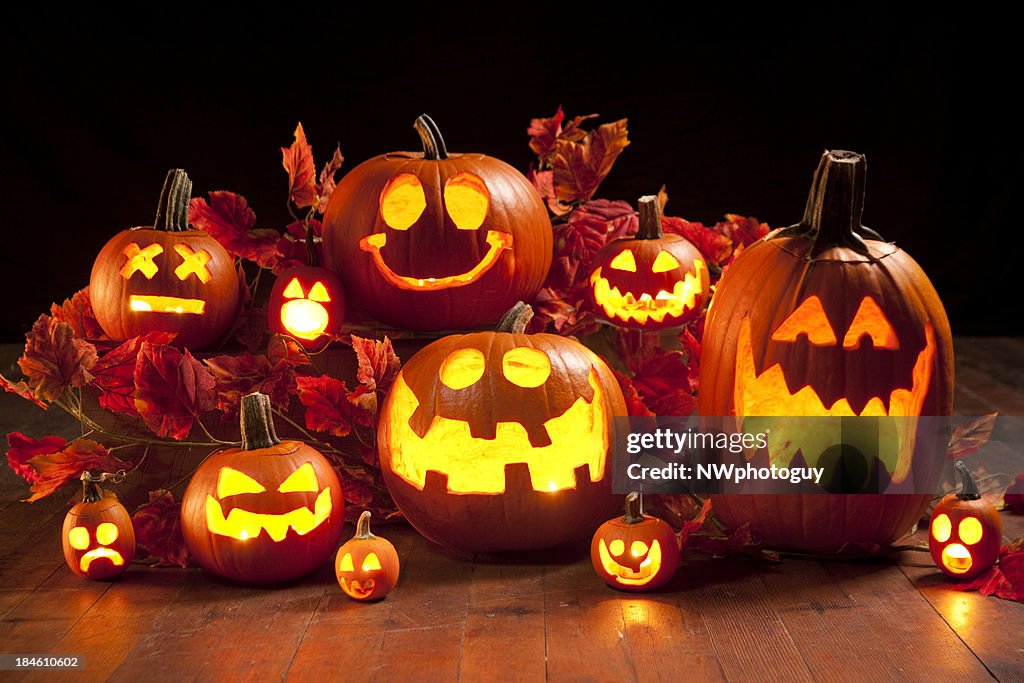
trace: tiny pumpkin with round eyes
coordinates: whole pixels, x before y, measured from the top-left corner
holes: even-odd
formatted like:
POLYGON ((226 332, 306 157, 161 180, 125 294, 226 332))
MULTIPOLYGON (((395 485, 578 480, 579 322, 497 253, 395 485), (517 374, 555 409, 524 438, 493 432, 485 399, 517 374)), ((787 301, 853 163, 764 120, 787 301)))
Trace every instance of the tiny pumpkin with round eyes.
POLYGON ((682 325, 699 314, 710 291, 709 273, 702 256, 695 246, 680 235, 663 233, 660 203, 656 196, 649 195, 639 198, 640 227, 633 237, 617 239, 603 247, 594 258, 590 280, 590 294, 600 316, 616 325, 644 329, 658 329, 682 325))
POLYGON ((271 331, 293 337, 307 350, 318 350, 327 344, 331 335, 339 332, 343 323, 345 306, 344 291, 340 278, 334 272, 321 267, 312 231, 308 230, 307 240, 308 263, 286 269, 279 274, 271 291, 268 307, 268 323, 271 331))
POLYGON ((62 543, 65 559, 70 569, 77 575, 96 580, 110 579, 123 574, 133 562, 136 550, 135 534, 130 514, 112 493, 106 491, 99 486, 100 478, 83 471, 81 478, 83 485, 82 501, 73 506, 64 519, 62 533, 62 543))
POLYGON ((593 536, 591 547, 591 559, 596 573, 611 587, 625 591, 644 591, 657 589, 666 584, 674 575, 681 559, 676 535, 670 525, 658 518, 641 513, 639 494, 631 493, 626 498, 625 515, 608 521, 601 525, 593 536))
POLYGON ((976 483, 969 470, 963 462, 959 461, 954 465, 962 480, 961 492, 946 494, 935 507, 930 520, 929 547, 931 557, 941 571, 951 577, 960 580, 969 579, 983 572, 992 566, 998 557, 1002 541, 1002 522, 1000 514, 992 503, 982 498, 976 483))
POLYGON ((400 570, 399 558, 393 545, 386 539, 374 535, 370 529, 371 511, 365 511, 359 516, 355 536, 340 547, 336 556, 335 568, 338 581, 342 591, 352 599, 360 601, 372 601, 382 599, 388 594, 398 581, 400 570))

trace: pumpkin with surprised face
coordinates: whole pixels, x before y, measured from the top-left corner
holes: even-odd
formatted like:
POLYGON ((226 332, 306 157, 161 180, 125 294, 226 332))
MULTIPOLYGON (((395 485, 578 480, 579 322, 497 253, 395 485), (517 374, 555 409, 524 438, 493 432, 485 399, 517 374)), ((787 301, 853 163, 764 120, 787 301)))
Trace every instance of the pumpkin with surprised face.
POLYGON ((1002 520, 998 511, 992 503, 982 498, 975 481, 970 472, 963 462, 958 461, 954 467, 960 474, 963 484, 960 492, 947 494, 936 506, 932 514, 929 527, 929 546, 931 557, 941 571, 951 577, 960 580, 972 578, 990 568, 999 556, 1002 540, 1002 520))

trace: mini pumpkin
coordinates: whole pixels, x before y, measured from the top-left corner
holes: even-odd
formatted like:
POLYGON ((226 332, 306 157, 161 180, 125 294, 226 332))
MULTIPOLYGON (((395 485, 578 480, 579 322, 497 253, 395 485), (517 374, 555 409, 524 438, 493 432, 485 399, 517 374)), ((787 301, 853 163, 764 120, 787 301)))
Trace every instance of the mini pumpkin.
POLYGON ((74 505, 65 518, 62 531, 62 543, 65 559, 70 569, 77 575, 96 580, 110 579, 123 574, 133 562, 136 550, 135 534, 130 514, 113 493, 107 492, 99 486, 100 479, 85 471, 81 478, 83 485, 82 501, 74 505))
POLYGON ((992 503, 982 498, 975 481, 970 472, 963 462, 957 461, 954 467, 963 480, 960 493, 951 493, 942 498, 935 507, 930 520, 929 546, 931 557, 941 571, 951 577, 960 580, 969 579, 989 569, 999 556, 1002 540, 1002 520, 998 511, 992 503))
POLYGON ((360 601, 370 601, 382 599, 388 594, 398 581, 400 571, 399 558, 393 545, 386 539, 374 535, 370 530, 371 511, 365 511, 359 516, 355 536, 340 547, 336 556, 335 568, 338 581, 342 591, 352 599, 360 601))
POLYGON ((508 313, 495 331, 443 337, 417 353, 403 367, 380 412, 378 449, 382 471, 390 493, 408 521, 429 540, 462 552, 489 552, 548 548, 585 537, 617 506, 612 494, 608 452, 613 440, 614 416, 626 414, 623 395, 609 367, 597 356, 574 339, 548 334, 524 334, 532 310, 521 302, 508 313))
POLYGON ((425 114, 414 123, 423 145, 423 153, 397 152, 375 157, 357 166, 340 181, 331 196, 324 219, 325 259, 328 267, 341 275, 352 300, 372 318, 404 329, 421 330, 470 329, 492 324, 518 299, 532 300, 544 282, 552 259, 552 229, 548 213, 537 191, 521 173, 503 161, 480 154, 448 153, 436 124, 425 114))
POLYGON ((204 231, 189 229, 187 218, 192 184, 184 170, 176 169, 168 172, 153 227, 138 227, 123 231, 108 241, 95 260, 90 278, 89 293, 95 316, 103 330, 113 340, 123 340, 150 332, 170 332, 176 335, 173 344, 194 349, 205 347, 225 336, 237 318, 240 301, 240 283, 233 259, 217 241, 204 231))
POLYGON ((591 547, 591 558, 595 571, 611 587, 625 591, 644 591, 658 589, 670 581, 679 565, 680 555, 676 534, 670 525, 658 518, 640 512, 640 499, 638 493, 631 493, 626 498, 625 515, 608 521, 601 525, 593 536, 591 547))
POLYGON ((340 482, 329 461, 318 451, 300 441, 280 441, 274 431, 269 397, 255 393, 243 397, 241 405, 242 447, 225 449, 209 456, 194 473, 183 497, 181 517, 183 534, 190 553, 204 569, 228 578, 251 583, 278 582, 302 576, 320 567, 336 549, 343 529, 344 509, 340 482))
POLYGON ((318 254, 311 229, 307 235, 308 264, 294 266, 283 271, 279 274, 271 291, 268 307, 269 327, 273 332, 292 336, 307 350, 321 349, 329 340, 329 336, 339 332, 344 318, 344 290, 340 279, 334 272, 320 267, 318 254))
POLYGON ((710 290, 709 273, 702 256, 695 246, 683 237, 675 234, 663 235, 660 202, 656 196, 643 196, 639 201, 640 226, 634 237, 615 240, 603 247, 594 258, 590 280, 592 299, 600 316, 616 325, 645 329, 658 329, 682 325, 700 313, 710 290))

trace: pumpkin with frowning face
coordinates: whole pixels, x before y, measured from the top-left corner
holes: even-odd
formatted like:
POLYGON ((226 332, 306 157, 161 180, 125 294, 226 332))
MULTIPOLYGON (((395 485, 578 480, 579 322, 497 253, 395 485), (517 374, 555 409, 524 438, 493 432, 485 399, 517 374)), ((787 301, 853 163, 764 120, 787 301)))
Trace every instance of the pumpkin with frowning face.
POLYGON ((638 493, 630 493, 626 500, 626 512, 624 516, 607 521, 599 527, 592 540, 591 557, 595 571, 609 585, 617 589, 627 591, 641 591, 657 589, 671 580, 679 564, 680 555, 677 537, 669 524, 657 518, 641 513, 638 493))
POLYGON ((355 535, 339 548, 335 564, 336 576, 342 591, 352 599, 360 601, 370 601, 382 599, 388 594, 398 581, 400 570, 399 559, 395 548, 388 540, 374 535, 370 530, 370 511, 364 511, 359 518, 355 535))
POLYGON ((941 571, 951 577, 960 580, 969 579, 989 569, 995 562, 1000 552, 1002 540, 1002 521, 999 513, 992 503, 982 498, 974 479, 964 463, 958 461, 954 467, 960 474, 963 484, 960 492, 947 494, 936 506, 931 517, 929 529, 929 546, 931 557, 941 571))
POLYGON ((104 491, 98 484, 99 479, 86 472, 82 474, 83 490, 83 499, 72 508, 65 517, 62 533, 63 552, 68 566, 74 573, 87 578, 97 580, 113 578, 124 573, 134 560, 136 545, 134 529, 130 514, 112 493, 104 491))
POLYGON ((538 293, 552 260, 552 227, 543 201, 527 179, 508 164, 485 155, 448 153, 436 125, 425 114, 415 121, 425 149, 422 153, 391 153, 368 160, 349 172, 334 189, 324 219, 325 260, 329 268, 340 274, 353 301, 372 318, 404 329, 435 330, 478 328, 492 323, 518 299, 530 300, 538 293))
MULTIPOLYGON (((823 155, 801 224, 775 231, 746 249, 728 270, 719 285, 704 330, 699 409, 702 416, 735 416, 737 427, 748 416, 879 417, 875 453, 865 453, 868 470, 876 473, 887 495, 743 495, 715 497, 715 512, 729 527, 751 522, 752 531, 770 544, 826 552, 851 544, 887 545, 907 532, 925 510, 942 463, 943 439, 922 426, 917 416, 949 415, 952 407, 952 345, 948 321, 938 295, 919 266, 904 252, 861 225, 865 172, 864 156, 838 151, 823 155)), ((800 456, 809 467, 819 465, 822 454, 846 438, 839 419, 835 431, 822 428, 806 439, 776 428, 769 436, 770 463, 784 468, 800 456)))
POLYGON ((378 448, 383 475, 393 498, 409 522, 427 538, 456 550, 481 552, 548 548, 589 535, 614 507, 608 458, 613 436, 613 415, 626 415, 623 395, 607 364, 575 340, 555 335, 522 333, 532 311, 522 303, 508 313, 497 331, 445 337, 427 346, 404 365, 381 410, 378 433, 378 448))

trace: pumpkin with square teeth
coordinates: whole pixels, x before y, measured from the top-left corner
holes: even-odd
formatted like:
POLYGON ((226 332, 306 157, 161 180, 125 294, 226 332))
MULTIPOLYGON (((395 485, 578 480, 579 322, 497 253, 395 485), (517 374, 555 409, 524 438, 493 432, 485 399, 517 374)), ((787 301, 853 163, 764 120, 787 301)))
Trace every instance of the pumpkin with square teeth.
POLYGON ((641 513, 638 493, 632 493, 627 496, 625 515, 608 521, 601 525, 593 537, 591 545, 591 558, 595 571, 609 586, 624 591, 639 591, 654 590, 666 584, 674 575, 681 559, 676 535, 670 525, 655 517, 641 513))
POLYGON ((435 123, 425 114, 414 123, 423 145, 423 153, 396 152, 369 159, 349 172, 333 190, 324 219, 325 259, 328 267, 341 275, 347 290, 371 318, 405 329, 420 330, 470 329, 493 324, 517 299, 532 300, 544 282, 552 259, 552 229, 548 213, 537 191, 521 173, 502 161, 480 154, 449 153, 435 123))
POLYGON ((591 297, 600 316, 616 325, 644 329, 657 329, 680 326, 699 314, 710 291, 709 275, 705 262, 696 247, 680 235, 663 235, 660 204, 657 196, 644 196, 639 199, 640 227, 634 237, 615 240, 603 247, 594 258, 590 284, 591 297))
POLYGON ((821 427, 798 435, 773 428, 767 448, 771 463, 784 468, 797 457, 813 467, 827 450, 843 441, 864 422, 847 419, 847 435, 843 435, 843 418, 873 417, 879 433, 865 456, 887 495, 740 495, 715 497, 715 510, 720 519, 733 528, 749 521, 752 531, 770 544, 822 552, 835 551, 848 544, 887 545, 905 534, 924 511, 941 469, 945 447, 939 430, 925 429, 918 416, 948 416, 952 410, 953 362, 949 324, 939 297, 921 268, 904 252, 861 224, 865 181, 865 158, 852 152, 826 152, 818 165, 802 223, 775 231, 746 249, 725 272, 710 308, 704 334, 699 411, 704 416, 735 416, 733 429, 752 416, 833 416, 835 429, 821 427))
POLYGON ((282 441, 277 438, 271 417, 269 397, 256 393, 243 397, 241 408, 242 446, 212 453, 194 473, 182 500, 182 527, 187 547, 198 563, 207 570, 232 579, 253 583, 266 583, 287 580, 304 575, 320 567, 336 548, 342 531, 344 512, 340 481, 331 465, 321 453, 300 441, 282 441))
POLYGON ((175 333, 173 345, 195 349, 205 347, 219 340, 227 334, 237 317, 240 305, 239 280, 233 259, 217 241, 204 231, 189 229, 187 216, 192 183, 183 169, 175 169, 168 173, 161 195, 154 226, 132 228, 115 235, 104 247, 95 260, 90 279, 89 292, 95 316, 106 336, 119 341, 150 332, 175 333))
POLYGON ((130 514, 112 493, 106 491, 98 485, 99 478, 94 478, 89 472, 84 472, 81 477, 83 484, 82 501, 73 506, 65 518, 61 537, 64 555, 69 568, 77 575, 96 580, 110 579, 123 574, 134 560, 136 549, 135 533, 130 514))
POLYGON ((335 564, 336 576, 342 591, 352 599, 360 601, 372 601, 382 599, 388 594, 398 581, 400 571, 399 558, 393 545, 386 539, 374 535, 370 530, 370 511, 364 511, 359 518, 355 535, 338 549, 335 564))
POLYGON ((609 455, 616 415, 626 415, 623 395, 609 367, 597 356, 574 339, 548 334, 524 334, 532 310, 521 302, 508 313, 495 331, 443 337, 417 353, 403 367, 382 408, 378 427, 378 450, 384 478, 394 500, 410 523, 429 539, 459 551, 484 552, 549 548, 590 535, 617 504, 612 494, 609 455))
POLYGON ((966 580, 974 577, 990 568, 999 556, 1002 543, 1002 520, 1000 514, 993 504, 982 497, 975 481, 969 470, 963 462, 959 461, 954 465, 962 480, 961 492, 948 494, 937 503, 931 516, 929 528, 929 547, 931 556, 936 565, 943 573, 957 580, 966 580))

